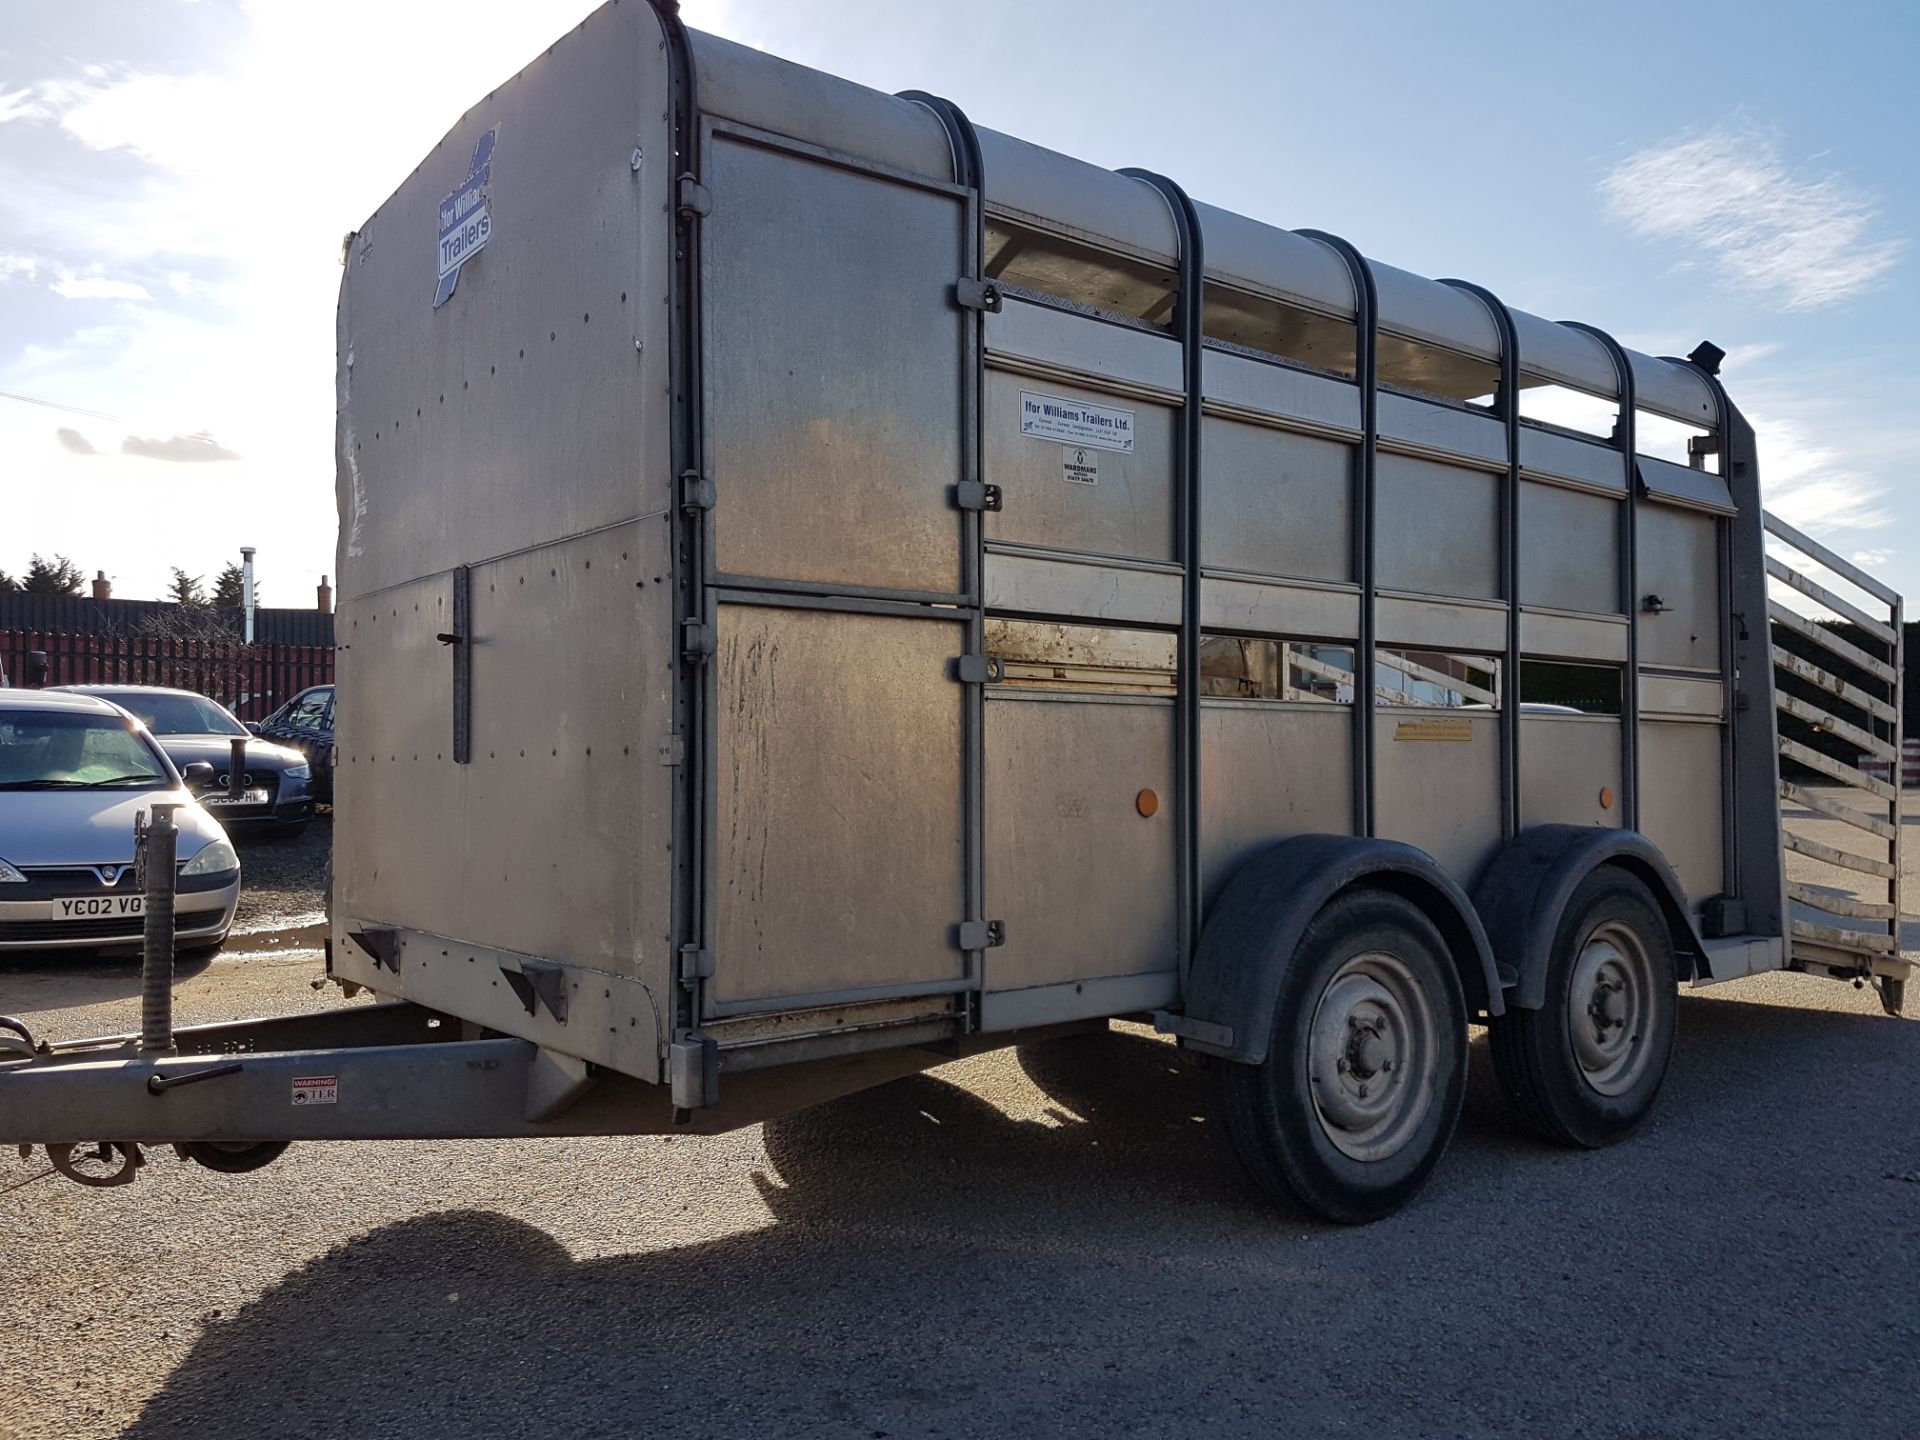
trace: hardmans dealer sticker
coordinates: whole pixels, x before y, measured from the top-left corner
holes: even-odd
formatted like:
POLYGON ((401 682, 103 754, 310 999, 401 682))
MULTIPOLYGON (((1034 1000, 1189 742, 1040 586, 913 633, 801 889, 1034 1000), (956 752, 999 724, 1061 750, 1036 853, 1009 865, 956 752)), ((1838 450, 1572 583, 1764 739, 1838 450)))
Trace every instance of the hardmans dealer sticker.
POLYGON ((1053 440, 1076 446, 1086 446, 1126 453, 1133 453, 1135 411, 1031 392, 1021 391, 1021 434, 1032 438, 1053 440))
POLYGON ((338 1081, 335 1075, 294 1077, 292 1081, 292 1105, 299 1106, 335 1104, 338 1098, 338 1081))
POLYGON ((1062 478, 1071 483, 1094 485, 1098 484, 1098 452, 1084 446, 1062 445, 1062 478))

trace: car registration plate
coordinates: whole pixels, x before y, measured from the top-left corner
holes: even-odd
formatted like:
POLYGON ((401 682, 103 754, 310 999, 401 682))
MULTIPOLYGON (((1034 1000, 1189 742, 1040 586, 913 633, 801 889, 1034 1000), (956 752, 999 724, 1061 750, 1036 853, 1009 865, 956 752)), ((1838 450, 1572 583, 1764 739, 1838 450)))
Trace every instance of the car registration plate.
POLYGON ((57 920, 80 920, 142 916, 144 912, 144 896, 139 894, 60 898, 53 901, 53 918, 57 920))
POLYGON ((237 799, 222 791, 203 795, 199 798, 204 806, 253 805, 266 803, 269 797, 266 789, 250 789, 243 791, 237 799))

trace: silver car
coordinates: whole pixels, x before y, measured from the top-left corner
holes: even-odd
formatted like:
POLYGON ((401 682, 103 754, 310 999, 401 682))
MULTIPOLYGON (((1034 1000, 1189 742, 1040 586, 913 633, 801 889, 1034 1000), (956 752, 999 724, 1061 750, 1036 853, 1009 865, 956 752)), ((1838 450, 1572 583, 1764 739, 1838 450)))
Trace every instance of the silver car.
POLYGON ((144 906, 135 878, 135 816, 158 802, 176 804, 178 881, 176 942, 179 949, 215 949, 227 938, 240 888, 240 860, 219 823, 195 801, 188 785, 140 721, 106 700, 78 694, 10 689, 0 692, 0 952, 49 948, 130 948, 141 944, 144 906))

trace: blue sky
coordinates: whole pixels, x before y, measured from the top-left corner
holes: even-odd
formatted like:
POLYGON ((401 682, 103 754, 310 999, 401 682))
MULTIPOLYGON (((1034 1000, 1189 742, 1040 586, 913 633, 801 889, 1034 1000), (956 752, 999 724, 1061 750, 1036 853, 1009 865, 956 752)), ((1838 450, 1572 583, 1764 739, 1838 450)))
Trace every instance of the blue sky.
MULTIPOLYGON (((1759 427, 1769 504, 1909 592, 1920 587, 1919 507, 1907 478, 1920 471, 1920 256, 1916 256, 1920 7, 1909 3, 1789 4, 1163 4, 1132 0, 983 0, 961 7, 860 0, 687 0, 689 23, 877 87, 945 93, 983 123, 1107 166, 1142 165, 1176 177, 1197 197, 1277 224, 1342 232, 1373 256, 1422 273, 1468 277, 1537 314, 1597 322, 1638 348, 1673 354, 1709 337, 1729 351, 1728 386, 1759 427)), ((415 0, 338 0, 326 5, 208 0, 6 0, 0 75, 0 391, 96 412, 86 416, 0 398, 0 568, 17 573, 35 548, 108 572, 121 595, 158 594, 171 564, 210 575, 243 543, 256 544, 268 602, 304 604, 332 559, 333 314, 339 238, 377 205, 464 108, 593 7, 583 2, 435 5, 415 0)))

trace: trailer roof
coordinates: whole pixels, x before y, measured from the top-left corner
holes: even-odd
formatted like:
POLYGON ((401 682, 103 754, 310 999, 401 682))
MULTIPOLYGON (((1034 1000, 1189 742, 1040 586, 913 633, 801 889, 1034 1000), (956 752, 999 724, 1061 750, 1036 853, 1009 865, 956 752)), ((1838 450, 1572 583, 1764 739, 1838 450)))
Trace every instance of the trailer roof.
MULTIPOLYGON (((943 181, 951 181, 956 167, 944 129, 928 108, 695 30, 690 33, 700 110, 874 163, 943 181)), ((1176 266, 1179 240, 1167 202, 1151 184, 982 127, 978 130, 988 211, 1130 259, 1176 266)), ((1271 296, 1321 314, 1351 319, 1356 305, 1346 265, 1327 243, 1197 201, 1209 279, 1233 288, 1271 296)), ((1489 308, 1469 291, 1371 260, 1381 331, 1480 362, 1499 362, 1499 332, 1489 308)), ((1595 335, 1511 308, 1523 384, 1555 383, 1613 400, 1619 390, 1613 359, 1595 335)), ((1714 389, 1694 367, 1628 351, 1637 407, 1691 425, 1712 427, 1718 418, 1714 389)))

